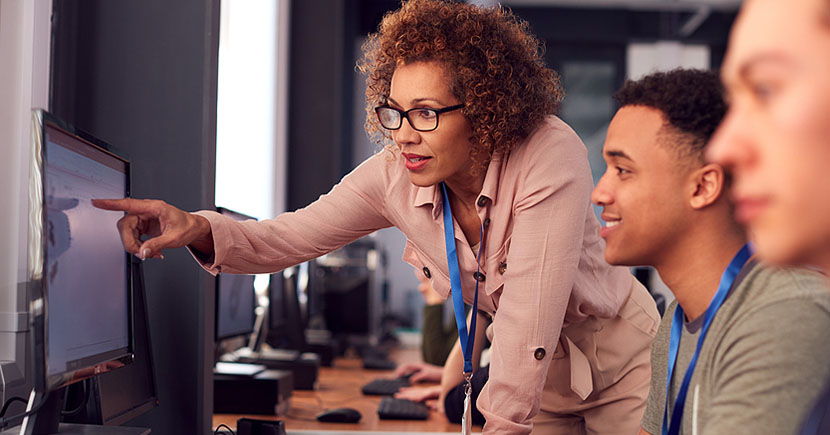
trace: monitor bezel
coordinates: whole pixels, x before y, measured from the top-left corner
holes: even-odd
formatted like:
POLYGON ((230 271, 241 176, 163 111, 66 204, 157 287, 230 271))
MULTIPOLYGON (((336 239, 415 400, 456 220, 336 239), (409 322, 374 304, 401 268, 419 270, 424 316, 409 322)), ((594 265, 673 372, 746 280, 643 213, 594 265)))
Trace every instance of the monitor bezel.
POLYGON ((49 311, 49 287, 44 277, 47 261, 47 245, 44 230, 48 226, 45 199, 47 149, 46 142, 47 128, 53 128, 80 141, 99 153, 103 153, 120 161, 124 164, 126 179, 124 197, 129 198, 131 185, 130 162, 126 159, 113 153, 110 145, 42 110, 35 110, 33 117, 33 160, 30 191, 33 196, 30 200, 30 285, 30 311, 34 345, 33 357, 35 372, 34 387, 41 391, 53 391, 76 382, 119 368, 133 361, 134 353, 134 316, 131 259, 129 253, 124 253, 128 325, 128 335, 127 346, 104 352, 80 360, 72 361, 78 363, 78 367, 50 374, 49 359, 48 315, 49 311))

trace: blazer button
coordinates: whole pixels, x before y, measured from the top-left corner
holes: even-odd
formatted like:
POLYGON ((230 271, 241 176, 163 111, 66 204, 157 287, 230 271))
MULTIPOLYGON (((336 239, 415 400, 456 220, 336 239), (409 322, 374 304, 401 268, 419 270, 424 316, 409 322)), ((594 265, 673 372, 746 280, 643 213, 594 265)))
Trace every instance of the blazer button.
POLYGON ((479 282, 483 282, 486 280, 486 276, 478 271, 473 274, 474 279, 479 282))
POLYGON ((426 278, 430 279, 431 277, 431 273, 428 267, 424 266, 422 270, 426 278))
POLYGON ((478 200, 477 202, 478 206, 482 207, 486 206, 488 202, 488 198, 483 196, 481 196, 478 200))
POLYGON ((507 263, 505 262, 501 262, 499 265, 498 269, 499 273, 503 275, 505 272, 507 267, 507 263))
POLYGON ((541 347, 540 347, 535 350, 534 355, 535 359, 540 360, 541 360, 545 357, 546 353, 544 349, 541 347))
POLYGON ((485 218, 484 222, 483 223, 484 228, 490 227, 489 226, 491 221, 490 218, 485 218))

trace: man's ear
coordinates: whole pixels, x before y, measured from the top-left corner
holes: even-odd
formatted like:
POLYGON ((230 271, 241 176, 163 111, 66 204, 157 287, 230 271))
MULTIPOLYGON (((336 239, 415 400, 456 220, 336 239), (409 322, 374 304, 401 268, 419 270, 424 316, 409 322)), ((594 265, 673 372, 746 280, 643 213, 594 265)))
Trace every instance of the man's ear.
POLYGON ((694 192, 690 198, 690 206, 694 209, 702 209, 716 202, 720 197, 724 191, 725 175, 723 169, 720 165, 713 163, 709 163, 694 171, 691 175, 691 181, 693 185, 694 192))

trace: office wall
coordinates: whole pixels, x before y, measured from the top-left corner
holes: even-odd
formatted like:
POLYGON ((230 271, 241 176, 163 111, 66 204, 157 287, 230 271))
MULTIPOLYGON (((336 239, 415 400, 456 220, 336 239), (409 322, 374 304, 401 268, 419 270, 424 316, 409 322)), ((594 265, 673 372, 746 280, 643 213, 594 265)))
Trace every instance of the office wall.
MULTIPOLYGON (((115 2, 106 0, 60 0, 55 2, 51 108, 56 115, 109 142, 133 162, 133 197, 159 198, 185 210, 212 208, 214 199, 216 92, 219 11, 219 0, 140 0, 115 2)), ((165 252, 165 260, 148 260, 144 268, 150 327, 159 391, 160 407, 138 418, 133 424, 152 427, 155 434, 211 434, 214 286, 212 277, 200 269, 184 249, 165 252)))
POLYGON ((351 45, 344 42, 348 0, 292 1, 290 14, 291 18, 289 63, 288 159, 287 211, 303 207, 331 189, 350 168, 349 141, 343 134, 344 122, 343 110, 344 94, 344 80, 344 59, 351 61, 351 57, 344 57, 344 51, 351 45))
MULTIPOLYGON (((26 296, 26 282, 29 278, 27 258, 28 224, 28 184, 31 149, 31 112, 33 108, 46 108, 48 103, 49 69, 50 0, 29 1, 0 1, 0 104, 0 172, 4 175, 0 186, 0 203, 4 206, 0 220, 0 262, 0 378, 0 402, 14 396, 27 397, 32 384, 31 371, 27 363, 28 343, 28 302, 26 296)), ((17 413, 21 408, 13 407, 9 414, 17 413)))

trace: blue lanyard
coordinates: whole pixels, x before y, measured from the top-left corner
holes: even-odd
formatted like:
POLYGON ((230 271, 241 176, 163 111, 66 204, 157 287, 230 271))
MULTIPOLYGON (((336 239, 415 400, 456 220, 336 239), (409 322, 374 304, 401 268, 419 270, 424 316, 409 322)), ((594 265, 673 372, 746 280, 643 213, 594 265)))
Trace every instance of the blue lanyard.
MULTIPOLYGON (((472 353, 475 334, 477 311, 478 289, 479 280, 476 281, 469 336, 467 330, 462 291, 460 268, 458 259, 452 214, 447 192, 446 186, 442 181, 441 185, 443 192, 443 212, 445 239, 447 257, 454 311, 464 358, 464 365, 463 372, 467 374, 472 373, 472 353)), ((480 259, 483 242, 483 228, 482 226, 477 260, 480 259)), ((475 276, 479 275, 480 270, 478 268, 475 276)))
POLYGON ((684 319, 682 307, 678 304, 673 318, 670 339, 669 359, 667 368, 666 405, 664 412, 662 435, 677 435, 680 431, 682 416, 689 385, 703 344, 710 325, 729 292, 737 276, 752 254, 750 246, 746 243, 731 261, 721 278, 718 289, 704 315, 704 320, 695 352, 688 365, 679 391, 672 410, 671 423, 668 423, 667 418, 669 399, 669 389, 672 381, 672 377, 677 358, 684 319))

